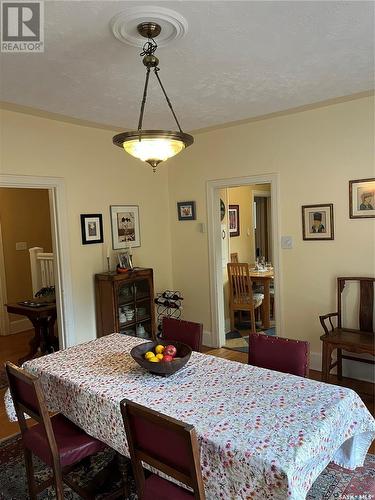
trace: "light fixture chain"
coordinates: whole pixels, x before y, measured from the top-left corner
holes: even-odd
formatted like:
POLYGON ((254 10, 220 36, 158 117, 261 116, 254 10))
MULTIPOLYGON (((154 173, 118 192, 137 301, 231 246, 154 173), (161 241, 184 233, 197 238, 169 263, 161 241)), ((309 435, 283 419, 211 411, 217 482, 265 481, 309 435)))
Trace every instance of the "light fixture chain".
POLYGON ((183 132, 180 125, 176 115, 174 111, 171 103, 166 92, 159 76, 158 73, 161 70, 157 67, 155 67, 154 70, 154 72, 160 85, 167 102, 170 109, 172 113, 180 132, 183 133, 183 132))
POLYGON ((150 68, 148 66, 146 72, 146 77, 143 95, 141 106, 140 114, 139 119, 138 127, 138 131, 141 131, 142 129, 142 125, 144 112, 145 104, 146 104, 147 92, 148 85, 150 72, 150 68))

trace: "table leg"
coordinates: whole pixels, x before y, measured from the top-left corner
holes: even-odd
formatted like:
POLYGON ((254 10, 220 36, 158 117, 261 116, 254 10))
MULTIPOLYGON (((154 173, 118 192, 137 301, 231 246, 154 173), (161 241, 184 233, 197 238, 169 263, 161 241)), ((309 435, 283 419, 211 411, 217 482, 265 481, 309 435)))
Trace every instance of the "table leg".
POLYGON ((58 341, 54 335, 54 326, 56 318, 55 314, 52 315, 38 318, 29 318, 33 325, 35 333, 29 344, 30 350, 28 354, 18 360, 18 364, 20 365, 36 356, 37 351, 42 355, 58 350, 58 341))
POLYGON ((270 328, 270 280, 265 278, 264 283, 264 298, 262 306, 263 306, 262 311, 262 319, 263 327, 265 330, 270 328))
POLYGON ((38 351, 40 347, 42 335, 42 328, 38 320, 33 319, 29 318, 33 325, 35 331, 34 335, 30 341, 29 344, 30 349, 28 354, 27 354, 18 360, 18 363, 20 366, 25 362, 35 357, 35 355, 38 351))

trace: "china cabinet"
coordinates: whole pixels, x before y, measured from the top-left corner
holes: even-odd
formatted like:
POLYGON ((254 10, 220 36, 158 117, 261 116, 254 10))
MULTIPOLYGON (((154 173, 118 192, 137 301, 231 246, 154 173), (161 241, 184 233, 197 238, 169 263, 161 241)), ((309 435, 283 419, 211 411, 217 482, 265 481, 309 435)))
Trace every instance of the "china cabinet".
POLYGON ((97 330, 97 336, 100 337, 116 332, 146 339, 155 339, 155 317, 154 302, 153 269, 136 268, 125 273, 119 274, 115 272, 100 273, 95 275, 96 314, 97 330))

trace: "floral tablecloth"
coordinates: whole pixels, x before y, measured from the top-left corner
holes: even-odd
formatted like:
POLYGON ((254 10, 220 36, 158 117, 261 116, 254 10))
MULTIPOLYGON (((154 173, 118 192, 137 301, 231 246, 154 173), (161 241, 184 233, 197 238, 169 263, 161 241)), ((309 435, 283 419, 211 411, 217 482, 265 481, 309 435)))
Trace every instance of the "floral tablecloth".
MULTIPOLYGON (((113 334, 105 337, 27 362, 24 366, 28 371, 41 376, 41 381, 50 410, 61 412, 89 433, 125 455, 129 455, 122 421, 119 403, 124 397, 194 425, 201 445, 201 464, 207 499, 283 499, 302 500, 317 477, 330 461, 351 469, 362 465, 369 446, 375 435, 375 422, 358 395, 352 390, 238 363, 194 352, 189 362, 182 370, 167 378, 151 375, 136 364, 129 354, 131 348, 143 341, 125 335, 113 334)), ((7 406, 10 417, 12 409, 8 398, 7 406)))

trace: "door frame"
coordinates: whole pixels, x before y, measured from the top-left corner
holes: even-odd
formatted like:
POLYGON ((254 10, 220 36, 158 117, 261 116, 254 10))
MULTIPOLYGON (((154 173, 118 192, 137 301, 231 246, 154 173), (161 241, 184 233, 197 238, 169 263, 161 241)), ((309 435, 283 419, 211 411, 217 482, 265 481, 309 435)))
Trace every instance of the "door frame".
POLYGON ((69 244, 69 237, 66 196, 65 191, 65 183, 62 178, 56 177, 29 176, 0 174, 0 187, 9 188, 49 189, 50 205, 51 225, 53 252, 55 256, 56 276, 56 281, 55 285, 58 327, 59 337, 59 344, 61 349, 74 345, 76 341, 74 319, 74 312, 72 296, 72 287, 69 244))
MULTIPOLYGON (((255 233, 254 214, 254 207, 255 197, 270 198, 272 203, 271 191, 253 190, 252 193, 252 199, 251 199, 253 214, 253 240, 255 244, 255 233)), ((270 245, 271 248, 272 246, 273 248, 272 241, 272 230, 269 236, 271 240, 270 245)), ((254 256, 256 256, 256 249, 254 245, 254 256)), ((271 214, 271 227, 272 225, 272 213, 271 214)), ((272 212, 272 208, 271 211, 272 212)))
POLYGON ((279 248, 280 234, 280 222, 279 218, 280 210, 279 202, 280 198, 280 183, 278 172, 259 175, 222 179, 210 180, 206 182, 207 215, 209 266, 210 288, 211 318, 211 336, 213 347, 222 347, 225 343, 225 328, 223 286, 221 246, 220 229, 221 231, 219 189, 258 184, 271 184, 272 246, 275 278, 275 293, 274 298, 275 302, 276 322, 278 330, 278 336, 283 336, 284 327, 283 322, 281 293, 282 287, 282 274, 279 248))

